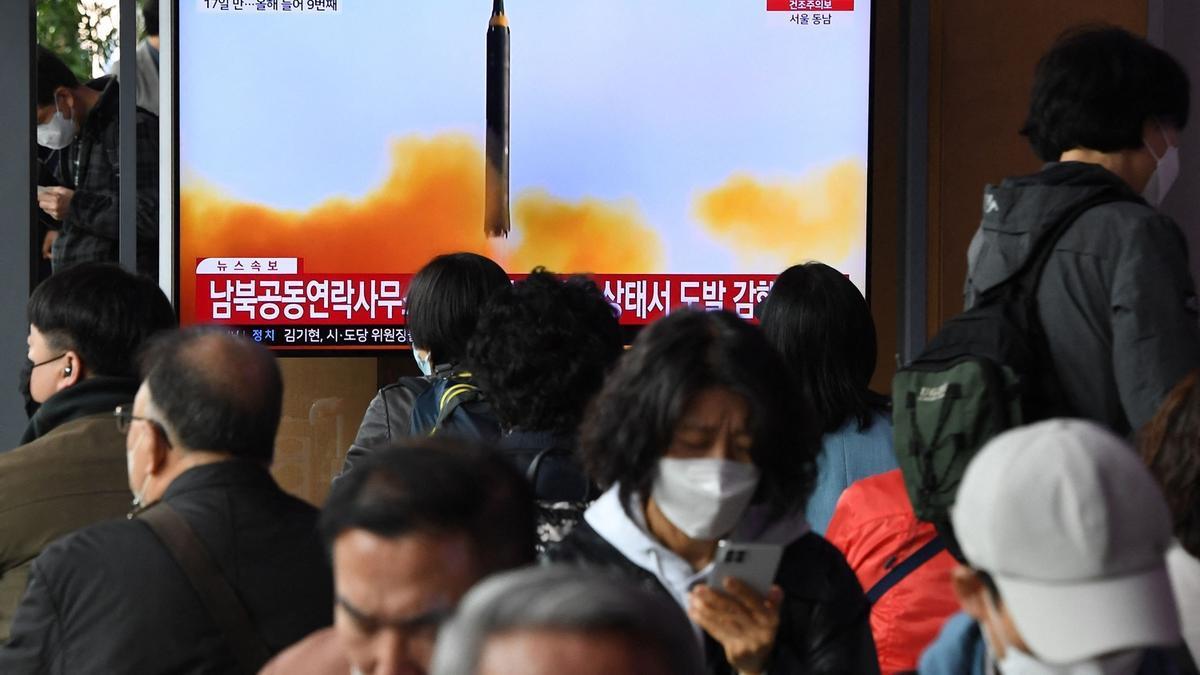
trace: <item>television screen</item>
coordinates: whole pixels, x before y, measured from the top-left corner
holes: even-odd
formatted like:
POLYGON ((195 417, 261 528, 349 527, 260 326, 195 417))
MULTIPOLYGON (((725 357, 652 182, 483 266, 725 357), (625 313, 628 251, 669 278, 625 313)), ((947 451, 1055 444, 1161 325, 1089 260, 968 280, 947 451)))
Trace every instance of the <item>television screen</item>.
POLYGON ((516 278, 536 267, 592 276, 628 325, 645 324, 680 306, 727 308, 749 318, 779 272, 798 261, 819 260, 837 267, 865 292, 871 0, 740 0, 733 2, 494 0, 181 0, 178 9, 178 290, 183 323, 222 323, 275 347, 301 349, 404 347, 404 297, 411 275, 436 254, 471 250, 494 259, 516 278))

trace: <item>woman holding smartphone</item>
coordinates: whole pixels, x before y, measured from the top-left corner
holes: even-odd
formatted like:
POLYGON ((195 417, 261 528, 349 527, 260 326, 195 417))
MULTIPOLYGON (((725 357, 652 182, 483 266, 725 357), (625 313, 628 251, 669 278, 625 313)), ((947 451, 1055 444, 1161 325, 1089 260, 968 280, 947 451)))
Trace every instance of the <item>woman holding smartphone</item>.
POLYGON ((608 568, 644 586, 670 595, 686 613, 703 643, 708 673, 878 673, 866 603, 856 579, 837 550, 809 529, 803 510, 814 481, 819 430, 808 428, 809 419, 799 407, 780 358, 757 328, 726 312, 679 311, 648 327, 636 340, 593 403, 580 432, 581 457, 591 477, 606 490, 567 538, 547 553, 550 560, 608 568), (782 557, 769 592, 761 595, 744 582, 729 578, 719 590, 707 586, 719 540, 782 546, 782 557))

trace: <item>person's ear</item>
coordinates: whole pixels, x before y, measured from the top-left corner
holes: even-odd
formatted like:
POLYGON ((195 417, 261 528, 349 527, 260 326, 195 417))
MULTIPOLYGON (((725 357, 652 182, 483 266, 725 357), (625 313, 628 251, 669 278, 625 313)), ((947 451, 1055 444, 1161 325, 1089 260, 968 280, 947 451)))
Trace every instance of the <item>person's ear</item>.
POLYGON ((981 622, 987 618, 986 587, 975 571, 968 566, 959 564, 951 573, 951 581, 954 592, 962 608, 968 615, 981 622))
POLYGON ((56 391, 60 391, 75 385, 84 378, 84 365, 78 353, 73 350, 68 350, 64 355, 62 369, 56 385, 56 391))
POLYGON ((60 86, 55 91, 54 96, 57 110, 62 112, 64 118, 70 120, 74 120, 75 116, 75 99, 73 94, 70 89, 65 86, 60 86))
POLYGON ((163 472, 168 463, 168 457, 172 447, 168 438, 165 437, 165 431, 159 427, 154 426, 150 429, 151 435, 151 441, 149 447, 149 452, 147 468, 147 474, 152 475, 157 475, 163 472))

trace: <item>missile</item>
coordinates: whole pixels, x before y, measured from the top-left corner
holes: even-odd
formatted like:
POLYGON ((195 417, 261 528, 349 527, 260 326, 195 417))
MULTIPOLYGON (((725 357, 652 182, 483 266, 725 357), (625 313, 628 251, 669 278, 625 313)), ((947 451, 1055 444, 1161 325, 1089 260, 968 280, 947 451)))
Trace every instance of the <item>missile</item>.
POLYGON ((486 35, 486 149, 487 167, 486 171, 484 229, 488 237, 508 236, 510 229, 509 192, 510 96, 510 29, 502 0, 493 0, 493 9, 486 35))

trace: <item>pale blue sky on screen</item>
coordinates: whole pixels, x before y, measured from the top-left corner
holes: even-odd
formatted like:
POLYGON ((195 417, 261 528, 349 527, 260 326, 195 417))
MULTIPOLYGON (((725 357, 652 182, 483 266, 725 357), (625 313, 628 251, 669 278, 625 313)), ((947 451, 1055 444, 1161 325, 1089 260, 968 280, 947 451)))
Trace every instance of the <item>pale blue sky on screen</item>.
MULTIPOLYGON (((796 26, 785 13, 766 13, 764 0, 509 0, 506 5, 512 27, 511 182, 514 199, 527 187, 543 187, 559 198, 634 199, 649 222, 671 238, 669 272, 765 271, 733 269, 732 257, 703 233, 691 216, 695 195, 722 184, 734 172, 747 171, 762 179, 800 178, 813 168, 852 158, 867 164, 869 0, 858 0, 854 13, 835 12, 832 26, 796 26)), ((378 184, 389 172, 389 140, 414 133, 466 132, 483 139, 485 39, 491 0, 341 0, 338 13, 263 14, 204 11, 203 0, 182 0, 180 47, 181 163, 185 171, 217 186, 232 197, 285 209, 305 209, 333 196, 360 197, 378 184)))

